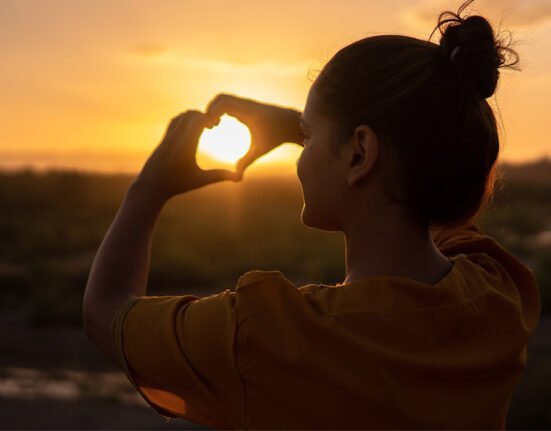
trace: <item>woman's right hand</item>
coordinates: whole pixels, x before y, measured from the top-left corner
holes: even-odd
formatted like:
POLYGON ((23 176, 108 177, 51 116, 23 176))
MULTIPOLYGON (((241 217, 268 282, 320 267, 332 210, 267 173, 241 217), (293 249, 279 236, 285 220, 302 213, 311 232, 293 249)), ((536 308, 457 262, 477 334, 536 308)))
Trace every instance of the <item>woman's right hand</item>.
POLYGON ((208 105, 206 114, 212 118, 211 127, 217 125, 221 116, 227 114, 233 116, 249 127, 251 138, 251 144, 247 153, 237 162, 236 170, 241 176, 245 169, 257 159, 283 143, 290 142, 302 145, 302 135, 300 125, 300 119, 301 112, 291 109, 262 103, 249 99, 242 98, 228 94, 219 94, 208 105))

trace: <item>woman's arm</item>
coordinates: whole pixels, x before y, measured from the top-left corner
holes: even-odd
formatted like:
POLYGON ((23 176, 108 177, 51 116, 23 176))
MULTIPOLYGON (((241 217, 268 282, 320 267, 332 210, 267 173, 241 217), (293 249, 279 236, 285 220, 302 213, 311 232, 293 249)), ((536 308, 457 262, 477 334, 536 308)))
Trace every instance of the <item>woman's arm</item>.
POLYGON ((112 342, 110 326, 115 311, 133 296, 145 296, 150 263, 150 251, 154 229, 159 215, 166 201, 153 189, 142 183, 136 181, 131 184, 117 213, 94 258, 85 291, 83 302, 83 321, 85 332, 98 346, 103 353, 116 364, 118 364, 112 342))
POLYGON ((113 346, 111 331, 111 325, 115 311, 133 296, 144 296, 146 292, 152 236, 159 215, 165 203, 172 197, 218 181, 229 180, 239 181, 240 176, 224 169, 202 170, 196 164, 195 155, 199 137, 205 127, 210 127, 211 119, 198 111, 188 111, 173 118, 162 141, 146 162, 140 173, 129 188, 111 226, 102 242, 94 259, 87 283, 82 304, 84 330, 106 356, 119 366, 113 346))
POLYGON ((94 259, 83 298, 83 325, 87 335, 111 361, 120 367, 113 345, 111 325, 115 312, 134 296, 138 297, 146 294, 152 236, 160 212, 165 204, 171 197, 223 180, 240 181, 244 168, 261 155, 283 142, 302 141, 299 120, 301 113, 295 110, 256 103, 220 95, 210 106, 207 115, 197 111, 188 111, 173 118, 162 141, 146 162, 140 173, 129 188, 111 226, 102 242, 94 259), (252 148, 244 159, 236 172, 221 169, 203 170, 197 166, 195 156, 199 137, 205 127, 212 127, 215 120, 224 112, 238 115, 249 121, 253 137, 252 148))

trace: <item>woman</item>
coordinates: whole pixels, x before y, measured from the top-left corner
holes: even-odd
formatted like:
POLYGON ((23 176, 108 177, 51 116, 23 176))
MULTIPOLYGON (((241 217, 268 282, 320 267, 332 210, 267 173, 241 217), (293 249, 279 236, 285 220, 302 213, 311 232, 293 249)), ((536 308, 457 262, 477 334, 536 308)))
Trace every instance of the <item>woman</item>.
POLYGON ((541 301, 533 274, 523 263, 475 226, 475 218, 488 204, 493 189, 499 142, 494 115, 485 99, 494 93, 506 52, 515 53, 495 39, 491 25, 481 16, 460 17, 469 0, 456 13, 446 12, 439 16, 440 44, 397 35, 372 36, 341 49, 324 68, 312 86, 303 113, 224 94, 213 100, 205 113, 189 111, 173 119, 163 139, 132 184, 94 260, 83 301, 85 331, 107 357, 120 367, 149 405, 166 418, 182 418, 215 428, 268 429, 332 429, 505 428, 509 402, 526 364, 528 339, 538 324, 541 301), (220 180, 240 180, 246 167, 259 157, 284 142, 303 142, 304 148, 296 166, 304 197, 302 220, 307 227, 344 232, 346 243, 346 279, 336 285, 311 284, 297 287, 279 271, 252 270, 239 277, 236 288, 208 296, 146 296, 150 244, 156 219, 165 202, 172 197, 220 180), (252 150, 239 162, 237 173, 221 170, 202 171, 194 164, 197 140, 204 127, 212 127, 225 112, 248 124, 252 135, 252 150))

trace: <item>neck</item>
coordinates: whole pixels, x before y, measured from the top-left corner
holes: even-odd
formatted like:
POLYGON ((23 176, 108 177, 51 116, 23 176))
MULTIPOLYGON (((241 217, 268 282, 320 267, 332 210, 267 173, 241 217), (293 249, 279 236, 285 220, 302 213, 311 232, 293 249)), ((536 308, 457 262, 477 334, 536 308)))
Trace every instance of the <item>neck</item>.
POLYGON ((408 221, 397 213, 390 213, 378 219, 368 223, 363 219, 361 224, 351 224, 344 231, 345 236, 346 284, 373 275, 401 276, 431 284, 435 283, 448 273, 452 265, 448 259, 437 249, 432 240, 429 230, 408 221))

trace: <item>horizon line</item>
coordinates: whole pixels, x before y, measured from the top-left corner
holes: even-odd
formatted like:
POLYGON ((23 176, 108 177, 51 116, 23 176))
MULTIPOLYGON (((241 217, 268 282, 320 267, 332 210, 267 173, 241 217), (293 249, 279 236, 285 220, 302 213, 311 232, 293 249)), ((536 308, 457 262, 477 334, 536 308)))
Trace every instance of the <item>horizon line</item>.
MULTIPOLYGON (((115 170, 101 170, 67 166, 54 166, 38 167, 31 164, 24 164, 14 167, 3 166, 0 161, 0 174, 14 174, 27 173, 40 174, 63 173, 72 173, 86 175, 111 176, 134 176, 138 175, 140 171, 115 170)), ((245 170, 244 178, 249 177, 292 177, 296 176, 296 172, 293 167, 289 167, 289 170, 283 168, 283 172, 274 172, 274 169, 258 169, 247 172, 245 170)), ((528 166, 540 164, 551 164, 551 157, 545 153, 545 155, 519 162, 505 160, 501 160, 496 163, 498 165, 504 165, 517 167, 524 166, 528 166)))

